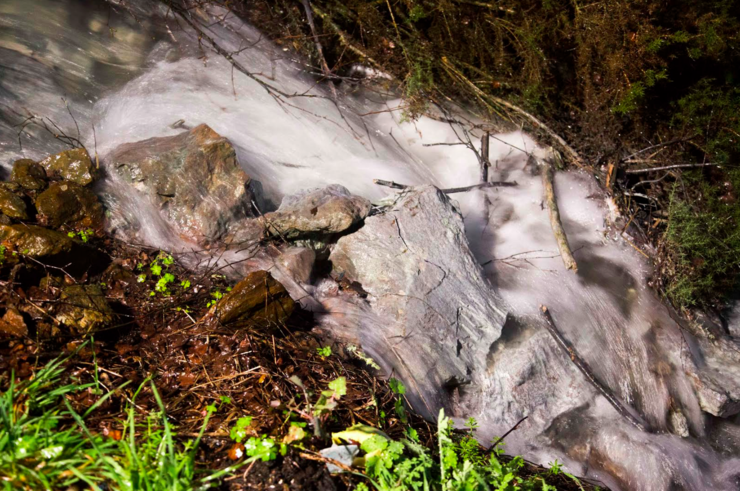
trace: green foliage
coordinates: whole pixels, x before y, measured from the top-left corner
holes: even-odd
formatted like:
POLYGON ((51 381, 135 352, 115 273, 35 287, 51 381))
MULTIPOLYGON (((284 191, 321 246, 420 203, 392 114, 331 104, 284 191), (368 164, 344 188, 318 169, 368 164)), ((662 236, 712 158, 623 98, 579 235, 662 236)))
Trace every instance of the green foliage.
POLYGON ((327 346, 323 347, 318 347, 316 348, 317 354, 323 357, 327 357, 331 356, 332 352, 332 350, 330 346, 327 346))
POLYGON ((92 236, 94 236, 94 231, 91 229, 85 229, 87 230, 82 230, 78 232, 68 232, 67 236, 74 239, 77 235, 83 241, 81 242, 87 243, 92 236))
POLYGON ((405 386, 400 380, 393 378, 389 378, 389 384, 390 388, 393 393, 398 396, 395 401, 395 405, 394 409, 397 415, 403 424, 408 423, 408 416, 406 412, 405 408, 403 404, 403 396, 406 392, 405 386))
POLYGON ((117 491, 178 491, 201 490, 216 485, 220 477, 232 472, 238 467, 264 456, 264 451, 240 464, 217 471, 202 472, 196 469, 195 454, 210 417, 210 411, 206 416, 197 439, 182 443, 176 442, 174 429, 166 416, 163 403, 154 384, 145 382, 136 392, 126 411, 127 417, 123 423, 124 431, 120 441, 92 434, 84 423, 85 418, 96 410, 113 392, 103 396, 82 415, 75 412, 66 397, 84 390, 103 393, 96 383, 61 385, 64 359, 56 359, 38 371, 32 379, 16 385, 12 373, 8 388, 0 397, 0 475, 4 476, 0 488, 8 491, 15 490, 67 489, 84 484, 95 490, 106 488, 117 491), (160 410, 148 413, 141 424, 134 402, 138 393, 146 387, 150 388, 160 410))
POLYGON ((665 236, 672 270, 664 272, 672 279, 666 289, 667 295, 675 304, 688 307, 699 305, 703 300, 715 298, 719 293, 728 291, 734 286, 735 276, 740 269, 740 207, 726 201, 734 198, 731 193, 740 189, 740 170, 734 169, 728 173, 728 189, 722 190, 706 181, 699 170, 684 174, 684 187, 676 184, 671 194, 668 225, 665 236), (702 206, 695 206, 698 201, 702 206))
POLYGON ((329 383, 328 386, 329 390, 322 391, 318 401, 314 404, 313 411, 314 415, 319 416, 329 413, 335 409, 339 400, 347 393, 346 382, 346 377, 338 377, 338 378, 329 383))
POLYGON ((235 425, 231 428, 230 433, 230 438, 238 443, 242 441, 247 436, 248 430, 251 424, 252 420, 252 416, 246 416, 238 419, 235 425))
POLYGON ((7 250, 6 246, 2 245, 0 245, 0 266, 2 266, 5 261, 6 257, 5 256, 7 250))
MULTIPOLYGON (((435 458, 431 450, 421 445, 414 431, 407 431, 409 438, 396 441, 389 438, 384 434, 368 428, 363 434, 352 428, 345 432, 334 434, 335 439, 360 442, 361 449, 364 454, 365 474, 373 488, 380 491, 461 490, 470 491, 499 490, 555 490, 554 486, 548 485, 544 476, 524 476, 521 472, 525 462, 517 457, 507 462, 499 458, 498 452, 485 452, 474 438, 472 432, 460 437, 453 433, 451 420, 440 411, 438 422, 437 444, 438 458, 435 458)), ((368 489, 367 485, 356 489, 368 489)), ((562 472, 558 466, 555 473, 562 472)))

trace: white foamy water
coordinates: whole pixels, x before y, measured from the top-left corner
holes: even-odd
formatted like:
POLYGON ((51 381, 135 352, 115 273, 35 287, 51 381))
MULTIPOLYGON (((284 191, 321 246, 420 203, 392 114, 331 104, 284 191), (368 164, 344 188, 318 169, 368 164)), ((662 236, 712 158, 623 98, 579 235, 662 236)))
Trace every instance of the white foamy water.
MULTIPOLYGON (((542 152, 529 137, 517 131, 491 140, 491 180, 517 181, 518 187, 490 189, 454 195, 464 216, 468 238, 491 283, 522 323, 508 327, 489 355, 490 384, 481 395, 485 409, 478 416, 483 441, 503 433, 525 415, 529 419, 507 439, 508 449, 545 464, 559 458, 572 472, 600 479, 616 489, 738 489, 740 432, 726 429, 721 450, 707 434, 714 421, 701 411, 686 370, 702 357, 702 344, 680 330, 670 313, 646 286, 649 263, 614 230, 606 197, 591 177, 579 172, 557 173, 556 189, 564 225, 580 268, 577 275, 564 269, 551 231, 538 170, 528 154, 542 152), (626 422, 583 378, 538 322, 538 306, 547 304, 558 326, 603 383, 653 431, 643 433, 626 422), (670 414, 682 413, 691 436, 685 439, 671 433, 670 414)), ((0 38, 0 104, 0 164, 24 156, 36 158, 62 147, 38 127, 21 136, 24 148, 18 146, 19 113, 50 117, 72 135, 77 130, 60 98, 68 100, 84 143, 103 157, 120 144, 181 132, 171 126, 181 120, 187 128, 204 122, 234 143, 240 163, 251 176, 262 184, 268 205, 276 206, 285 194, 336 182, 374 201, 390 192, 373 184, 373 178, 409 184, 431 183, 443 188, 475 184, 480 177, 475 154, 463 146, 424 146, 435 143, 459 143, 460 128, 424 117, 414 123, 402 122, 397 101, 368 90, 347 88, 336 106, 290 53, 263 41, 235 56, 240 63, 287 94, 305 93, 321 97, 275 98, 196 39, 156 7, 141 1, 135 22, 125 9, 86 11, 82 2, 40 2, 36 5, 55 15, 28 17, 26 1, 6 0, 0 8, 4 30, 0 38)), ((187 248, 148 202, 129 196, 116 211, 146 217, 139 239, 159 247, 187 248)), ((258 41, 259 32, 231 16, 207 30, 227 50, 235 51, 258 41)))

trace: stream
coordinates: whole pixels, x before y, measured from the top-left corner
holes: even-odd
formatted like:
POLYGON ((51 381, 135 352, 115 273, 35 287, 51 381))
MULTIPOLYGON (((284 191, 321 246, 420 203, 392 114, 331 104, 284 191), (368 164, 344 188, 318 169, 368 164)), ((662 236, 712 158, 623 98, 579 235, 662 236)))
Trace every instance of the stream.
MULTIPOLYGON (((516 181, 518 186, 486 189, 450 195, 462 215, 471 251, 509 317, 501 334, 479 362, 487 382, 465 398, 469 413, 453 414, 459 423, 474 415, 480 424, 479 439, 486 444, 527 418, 506 440, 506 451, 546 465, 558 459, 570 473, 600 480, 612 489, 667 490, 740 490, 740 405, 711 406, 709 399, 740 395, 740 352, 736 343, 717 344, 695 334, 649 288, 650 262, 618 225, 615 205, 590 175, 579 171, 557 172, 555 184, 564 227, 580 269, 577 274, 564 269, 551 228, 535 157, 545 153, 531 137, 519 131, 493 135, 490 147, 491 181, 516 181), (633 426, 587 381, 544 328, 539 305, 547 305, 561 333, 644 429, 633 426)), ((7 173, 13 161, 21 157, 37 159, 66 148, 53 134, 70 134, 98 153, 104 171, 107 155, 120 144, 176 134, 204 122, 234 145, 241 166, 261 186, 264 211, 275 209, 286 194, 336 183, 376 203, 394 191, 374 184, 373 179, 450 188, 478 183, 480 171, 475 153, 460 143, 464 126, 428 117, 405 122, 396 96, 355 81, 341 82, 337 104, 309 72, 315 71, 291 51, 266 41, 259 31, 224 10, 198 11, 209 35, 253 73, 286 94, 306 94, 320 97, 275 97, 199 40, 183 22, 154 1, 4 0, 0 4, 0 172, 7 173)), ((140 224, 137 241, 174 251, 190 248, 188 241, 172 232, 152 204, 125 194, 111 173, 99 191, 120 196, 109 204, 110 221, 135 216, 140 224)), ((374 326, 362 316, 336 315, 336 300, 331 308, 315 317, 329 332, 335 324, 361 332, 374 326)), ((374 357, 390 356, 368 338, 364 347, 374 357)), ((318 285, 302 285, 322 303, 318 285)), ((478 147, 481 133, 472 132, 471 139, 478 147)), ((414 349, 413 336, 400 349, 414 349)))

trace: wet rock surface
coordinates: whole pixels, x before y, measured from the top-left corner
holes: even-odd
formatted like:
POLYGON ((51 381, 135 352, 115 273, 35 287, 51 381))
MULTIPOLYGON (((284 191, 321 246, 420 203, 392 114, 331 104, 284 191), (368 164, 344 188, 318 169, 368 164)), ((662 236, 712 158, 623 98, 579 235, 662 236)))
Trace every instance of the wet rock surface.
POLYGON ((28 159, 21 159, 14 162, 10 178, 12 182, 16 183, 25 189, 35 191, 43 190, 47 185, 46 180, 47 176, 44 167, 32 160, 28 159))
POLYGON ((303 237, 318 237, 345 232, 365 218, 369 213, 371 206, 368 200, 351 194, 345 187, 338 185, 330 185, 325 188, 304 191, 284 198, 278 210, 264 215, 263 222, 268 235, 290 239, 295 239, 303 237))
POLYGON ((285 288, 279 283, 266 271, 257 271, 250 274, 240 282, 215 305, 210 315, 221 324, 233 327, 243 327, 258 324, 277 325, 283 323, 293 312, 295 305, 285 288))
POLYGON ((16 194, 5 188, 0 187, 0 212, 9 217, 21 220, 27 220, 29 217, 26 205, 22 198, 16 194))
POLYGON ((58 176, 65 180, 74 182, 82 186, 86 186, 92 183, 96 179, 97 171, 86 150, 82 148, 74 148, 76 149, 67 150, 51 156, 39 162, 49 176, 58 176))
POLYGON ((71 254, 77 245, 65 234, 57 231, 34 225, 19 225, 0 225, 0 242, 7 243, 13 250, 35 258, 52 258, 71 254))
POLYGON ((28 328, 20 312, 16 309, 11 307, 7 309, 5 313, 0 320, 0 335, 5 334, 3 335, 18 337, 23 337, 28 335, 28 328))
POLYGON ((166 218, 183 238, 202 243, 218 239, 223 236, 232 224, 252 216, 251 207, 253 196, 250 186, 250 177, 239 167, 234 149, 230 143, 206 125, 201 125, 189 131, 170 137, 154 138, 140 142, 124 144, 114 150, 106 159, 107 165, 137 191, 146 195, 157 204, 166 218))
POLYGON ((35 204, 41 219, 45 220, 47 224, 53 227, 59 227, 63 225, 68 225, 78 228, 101 228, 103 219, 103 209, 96 195, 89 189, 71 181, 62 181, 51 184, 48 189, 39 194, 35 204))
POLYGON ((489 348, 499 337, 507 316, 506 308, 484 278, 480 267, 470 252, 461 216, 447 197, 431 185, 406 190, 393 198, 393 203, 379 213, 366 219, 361 230, 339 239, 330 256, 334 269, 367 291, 369 308, 379 320, 378 325, 368 326, 357 325, 356 332, 336 332, 341 336, 359 339, 363 348, 413 388, 412 405, 432 418, 441 406, 456 414, 465 403, 461 392, 474 393, 486 385, 485 362, 489 348))

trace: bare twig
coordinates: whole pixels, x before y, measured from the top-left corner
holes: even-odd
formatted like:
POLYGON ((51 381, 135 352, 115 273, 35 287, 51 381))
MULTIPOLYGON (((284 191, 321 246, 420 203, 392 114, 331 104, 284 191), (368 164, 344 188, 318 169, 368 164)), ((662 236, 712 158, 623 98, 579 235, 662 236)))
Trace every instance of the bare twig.
MULTIPOLYGON (((485 182, 468 186, 453 188, 440 189, 440 191, 446 194, 451 194, 469 191, 476 189, 498 187, 511 187, 519 185, 516 181, 495 181, 491 182, 485 182)), ((395 189, 406 189, 412 186, 384 180, 376 179, 372 181, 378 185, 388 187, 395 189)))
POLYGON ((640 169, 626 170, 625 173, 630 174, 640 174, 658 171, 677 169, 684 168, 696 168, 712 166, 718 166, 721 164, 711 163, 697 163, 693 164, 678 164, 674 165, 651 168, 644 169, 640 169))
POLYGON ((525 416, 519 420, 515 425, 494 442, 493 443, 491 447, 492 449, 496 449, 497 445, 503 441, 506 437, 507 436, 518 428, 520 424, 524 422, 528 417, 529 416, 525 416))
POLYGON ((309 26, 311 30, 319 57, 323 74, 329 82, 330 90, 335 100, 337 96, 336 88, 331 81, 332 77, 332 73, 326 61, 321 43, 317 34, 311 6, 309 0, 302 0, 302 2, 306 15, 309 26))
POLYGON ((544 193, 544 198, 548 207, 551 226, 562 258, 566 268, 577 272, 577 264, 574 258, 564 230, 562 224, 554 190, 553 176, 554 172, 551 162, 547 159, 541 162, 544 193))

